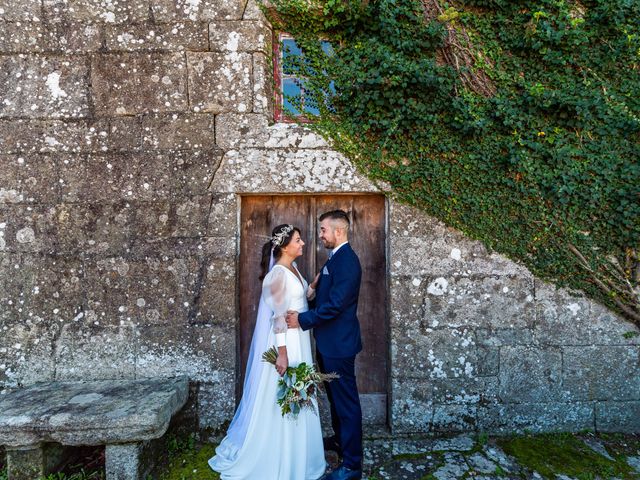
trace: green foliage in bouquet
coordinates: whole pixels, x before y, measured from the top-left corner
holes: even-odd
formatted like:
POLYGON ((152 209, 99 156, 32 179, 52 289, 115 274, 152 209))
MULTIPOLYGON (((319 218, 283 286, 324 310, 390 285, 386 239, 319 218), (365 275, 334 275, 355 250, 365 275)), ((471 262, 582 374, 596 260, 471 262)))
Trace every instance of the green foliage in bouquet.
MULTIPOLYGON (((277 402, 281 409, 282 416, 292 414, 295 418, 303 408, 309 408, 313 409, 313 399, 316 398, 318 389, 322 388, 322 383, 331 381, 340 377, 334 373, 325 374, 317 372, 313 366, 302 362, 296 367, 288 367, 285 373, 278 381, 277 402)), ((262 360, 275 366, 278 354, 277 348, 273 347, 263 353, 262 360)))
POLYGON ((640 2, 636 0, 457 0, 270 0, 266 14, 276 29, 291 33, 304 53, 304 59, 288 58, 288 69, 304 80, 306 106, 313 102, 319 113, 309 126, 324 135, 364 173, 396 199, 419 208, 499 252, 524 263, 538 277, 582 291, 640 325, 640 26, 640 2), (322 40, 332 43, 330 52, 322 48, 322 40))

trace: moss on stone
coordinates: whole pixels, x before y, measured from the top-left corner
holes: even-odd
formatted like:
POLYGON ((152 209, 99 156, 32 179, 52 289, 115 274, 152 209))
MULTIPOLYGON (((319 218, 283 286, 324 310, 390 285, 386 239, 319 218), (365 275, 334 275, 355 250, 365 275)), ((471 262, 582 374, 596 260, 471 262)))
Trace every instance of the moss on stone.
POLYGON ((171 461, 166 471, 160 475, 161 480, 216 480, 220 478, 219 474, 211 470, 207 462, 214 455, 215 449, 215 445, 211 444, 203 444, 182 452, 174 457, 171 461))
POLYGON ((503 437, 496 440, 498 445, 508 454, 516 458, 521 465, 537 472, 546 478, 555 479, 557 474, 562 474, 583 480, 590 480, 597 477, 604 478, 638 479, 639 477, 625 461, 623 457, 618 457, 613 461, 595 452, 572 434, 566 433, 558 433, 554 434, 545 434, 503 437))

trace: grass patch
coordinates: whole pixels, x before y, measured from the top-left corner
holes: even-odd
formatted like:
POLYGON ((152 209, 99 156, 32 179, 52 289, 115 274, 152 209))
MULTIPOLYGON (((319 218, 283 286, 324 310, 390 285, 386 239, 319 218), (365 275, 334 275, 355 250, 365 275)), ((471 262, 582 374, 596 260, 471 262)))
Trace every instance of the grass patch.
POLYGON ((536 471, 546 478, 555 479, 557 474, 563 474, 583 480, 593 480, 598 477, 605 478, 638 479, 639 477, 623 459, 610 460, 594 451, 573 435, 569 433, 558 433, 554 434, 547 434, 516 436, 498 438, 497 443, 506 453, 515 457, 522 466, 536 471))
POLYGON ((6 467, 2 467, 4 468, 0 469, 0 480, 7 480, 8 478, 7 470, 6 467))
POLYGON ((42 479, 44 480, 95 480, 104 479, 105 475, 103 470, 86 471, 82 468, 79 470, 70 474, 63 472, 58 472, 49 474, 42 479))

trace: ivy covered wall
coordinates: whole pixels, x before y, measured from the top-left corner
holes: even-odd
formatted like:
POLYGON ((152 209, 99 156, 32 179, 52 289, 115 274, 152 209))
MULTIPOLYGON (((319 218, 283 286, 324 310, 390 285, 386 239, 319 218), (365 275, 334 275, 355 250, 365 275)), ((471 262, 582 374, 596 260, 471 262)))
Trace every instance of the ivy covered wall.
POLYGON ((629 0, 566 1, 562 0, 523 1, 467 0, 447 3, 436 0, 381 0, 375 1, 275 0, 266 11, 275 28, 291 33, 305 52, 304 60, 293 59, 288 67, 296 71, 320 113, 313 125, 375 181, 391 188, 398 200, 417 207, 501 253, 525 263, 535 275, 584 293, 640 324, 640 70, 640 2, 629 0), (329 56, 320 48, 319 39, 329 40, 334 48, 329 56))

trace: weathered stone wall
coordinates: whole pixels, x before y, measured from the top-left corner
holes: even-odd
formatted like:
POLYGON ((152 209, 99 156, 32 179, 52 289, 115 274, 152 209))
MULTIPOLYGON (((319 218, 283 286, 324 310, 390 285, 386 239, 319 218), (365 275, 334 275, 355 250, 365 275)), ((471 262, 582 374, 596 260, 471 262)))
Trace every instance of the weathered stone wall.
MULTIPOLYGON (((0 0, 0 389, 52 379, 142 378, 147 376, 188 374, 201 427, 216 427, 233 415, 236 359, 236 266, 238 250, 238 193, 282 193, 373 192, 377 189, 319 137, 292 124, 273 124, 269 69, 271 34, 254 2, 242 0, 0 0)), ((417 211, 390 202, 389 260, 391 307, 391 425, 396 432, 481 429, 494 431, 598 428, 640 430, 640 337, 625 338, 622 333, 638 330, 597 305, 539 282, 526 270, 417 211)))
POLYGON ((393 389, 392 425, 400 431, 453 431, 476 430, 502 433, 525 430, 536 431, 597 429, 601 431, 640 431, 640 338, 638 328, 599 305, 534 278, 527 269, 497 254, 490 254, 480 242, 471 241, 459 232, 404 206, 394 205, 391 211, 391 285, 393 389))

